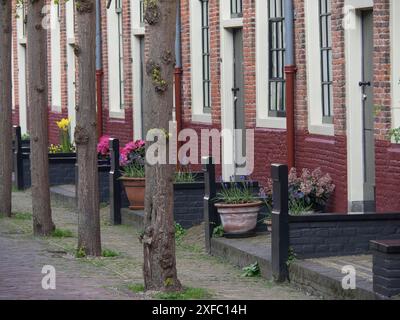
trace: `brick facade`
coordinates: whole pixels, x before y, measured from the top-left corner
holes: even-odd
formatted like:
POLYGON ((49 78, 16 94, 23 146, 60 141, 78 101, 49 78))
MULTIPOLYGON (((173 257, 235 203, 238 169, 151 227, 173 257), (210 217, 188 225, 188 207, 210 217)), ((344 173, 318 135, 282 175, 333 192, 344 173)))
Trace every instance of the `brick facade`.
MULTIPOLYGON (((332 0, 332 30, 334 129, 334 136, 310 134, 308 126, 307 65, 304 0, 294 0, 295 16, 295 59, 297 69, 295 88, 295 148, 296 166, 300 169, 306 167, 312 169, 318 167, 332 176, 337 189, 329 204, 329 210, 344 213, 348 208, 348 158, 346 114, 349 107, 346 102, 346 82, 345 31, 343 27, 343 10, 345 0, 332 0)), ((375 121, 376 155, 376 198, 378 211, 391 211, 400 210, 400 201, 397 196, 399 189, 397 181, 400 176, 400 148, 390 142, 388 135, 391 124, 391 97, 390 0, 374 0, 374 104, 379 106, 375 121)), ((245 90, 244 97, 246 128, 255 128, 255 170, 252 178, 262 181, 269 177, 270 163, 285 163, 287 154, 286 145, 286 130, 270 128, 257 127, 256 48, 256 0, 243 0, 243 45, 244 59, 243 63, 245 90)), ((190 16, 190 0, 181 0, 182 76, 182 101, 183 127, 192 128, 199 132, 203 128, 214 128, 221 129, 221 46, 220 1, 209 0, 211 91, 211 123, 192 122, 190 16)), ((133 138, 133 113, 132 62, 133 58, 131 50, 131 9, 129 0, 122 0, 123 5, 124 81, 125 115, 124 119, 110 118, 108 92, 108 72, 109 68, 107 50, 107 20, 106 9, 102 2, 101 14, 103 79, 102 87, 103 107, 103 119, 102 128, 104 133, 121 139, 123 144, 133 138)), ((62 60, 62 113, 49 112, 50 139, 53 144, 58 141, 58 130, 54 125, 55 120, 67 115, 66 44, 65 15, 62 14, 61 24, 62 60)), ((14 122, 18 122, 18 68, 14 66, 15 101, 14 122)), ((16 49, 17 45, 14 41, 14 62, 17 58, 16 49)), ((218 168, 219 175, 222 168, 218 168)))

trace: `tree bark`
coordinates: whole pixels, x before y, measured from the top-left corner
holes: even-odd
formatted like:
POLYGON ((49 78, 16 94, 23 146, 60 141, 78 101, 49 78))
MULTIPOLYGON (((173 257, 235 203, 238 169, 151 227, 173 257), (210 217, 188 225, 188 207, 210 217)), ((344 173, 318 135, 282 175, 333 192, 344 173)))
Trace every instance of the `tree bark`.
POLYGON ((1 0, 0 5, 0 22, 1 26, 0 51, 0 88, 1 92, 0 101, 0 184, 0 215, 11 217, 12 181, 12 63, 11 59, 12 55, 12 25, 11 20, 12 8, 12 1, 1 0))
POLYGON ((88 256, 101 256, 101 248, 100 225, 97 155, 96 92, 96 70, 95 63, 96 59, 95 52, 96 45, 95 41, 96 37, 96 0, 75 0, 76 12, 77 44, 75 48, 75 53, 77 57, 79 77, 78 90, 79 97, 78 104, 76 108, 76 126, 74 136, 77 149, 78 173, 78 184, 77 188, 78 200, 78 248, 83 249, 88 256))
MULTIPOLYGON (((174 165, 162 164, 151 166, 146 163, 146 191, 144 224, 145 230, 142 239, 144 247, 144 282, 147 290, 171 291, 181 291, 181 284, 177 277, 175 247, 175 232, 173 212, 173 197, 174 165)), ((145 4, 146 38, 146 74, 144 78, 144 94, 146 98, 144 104, 144 125, 147 132, 154 127, 168 133, 169 123, 172 119, 173 103, 173 95, 174 55, 176 12, 177 0, 147 0, 145 4)), ((170 142, 167 137, 167 147, 170 142)))
POLYGON ((55 228, 52 218, 51 212, 49 182, 48 145, 48 92, 47 69, 47 32, 43 27, 42 23, 44 18, 42 10, 47 1, 44 0, 38 0, 34 1, 27 1, 27 71, 28 103, 30 110, 29 114, 30 118, 31 151, 30 156, 31 163, 32 197, 33 223, 33 229, 34 235, 43 236, 49 235, 55 228))

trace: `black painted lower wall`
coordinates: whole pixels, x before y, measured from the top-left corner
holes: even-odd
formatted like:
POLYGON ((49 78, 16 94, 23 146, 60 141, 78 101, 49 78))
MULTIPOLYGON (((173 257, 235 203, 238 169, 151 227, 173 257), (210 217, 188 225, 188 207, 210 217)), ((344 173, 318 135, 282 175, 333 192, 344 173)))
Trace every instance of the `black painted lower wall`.
POLYGON ((335 256, 340 256, 369 253, 369 240, 381 240, 400 239, 400 214, 394 213, 392 214, 373 214, 351 215, 335 215, 329 214, 309 216, 289 217, 289 244, 298 258, 309 258, 335 256))

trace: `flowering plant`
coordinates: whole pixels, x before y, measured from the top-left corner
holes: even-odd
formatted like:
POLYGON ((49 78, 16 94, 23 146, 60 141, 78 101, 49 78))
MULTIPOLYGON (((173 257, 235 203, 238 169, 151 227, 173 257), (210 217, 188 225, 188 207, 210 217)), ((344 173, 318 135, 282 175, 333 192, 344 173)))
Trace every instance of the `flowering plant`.
MULTIPOLYGON (((289 209, 292 211, 299 211, 299 208, 307 208, 307 210, 322 211, 325 207, 327 202, 334 191, 335 187, 329 174, 323 174, 319 167, 311 172, 309 169, 303 169, 301 175, 298 174, 296 168, 291 168, 288 179, 289 189, 289 209)), ((268 178, 267 184, 260 192, 260 196, 267 203, 269 207, 272 207, 272 180, 268 178)))
POLYGON ((98 154, 104 157, 107 157, 109 154, 109 138, 111 138, 107 135, 103 135, 99 140, 99 142, 97 145, 97 150, 98 154))
POLYGON ((61 152, 66 153, 73 152, 74 150, 73 144, 71 143, 70 134, 70 124, 71 120, 68 118, 64 118, 59 121, 55 121, 60 131, 60 142, 61 152))
POLYGON ((125 167, 132 164, 137 164, 144 167, 145 163, 145 141, 141 140, 135 140, 137 141, 132 141, 126 144, 125 147, 120 150, 120 166, 125 167))

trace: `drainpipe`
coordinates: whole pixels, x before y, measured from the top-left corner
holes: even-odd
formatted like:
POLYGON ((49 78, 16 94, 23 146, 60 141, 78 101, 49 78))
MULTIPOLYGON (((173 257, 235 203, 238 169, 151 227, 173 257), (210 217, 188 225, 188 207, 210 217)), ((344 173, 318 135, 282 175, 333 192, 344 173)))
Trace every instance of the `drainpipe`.
POLYGON ((287 135, 287 160, 289 169, 295 167, 295 129, 294 108, 295 104, 294 99, 295 77, 297 69, 295 64, 294 47, 294 15, 293 0, 285 0, 285 16, 286 14, 285 23, 285 41, 286 45, 285 56, 285 65, 286 87, 286 113, 287 135))
POLYGON ((102 116, 103 111, 102 90, 102 79, 103 75, 102 64, 102 50, 101 45, 102 47, 101 23, 101 9, 100 0, 96 0, 96 59, 96 85, 97 107, 97 130, 98 138, 102 137, 103 131, 103 114, 102 116))
MULTIPOLYGON (((176 20, 176 31, 175 50, 176 62, 174 74, 175 88, 175 114, 177 125, 177 129, 178 135, 182 128, 182 114, 181 91, 182 72, 181 49, 181 22, 180 5, 180 1, 178 0, 176 20)), ((179 148, 179 141, 178 146, 179 148)))

